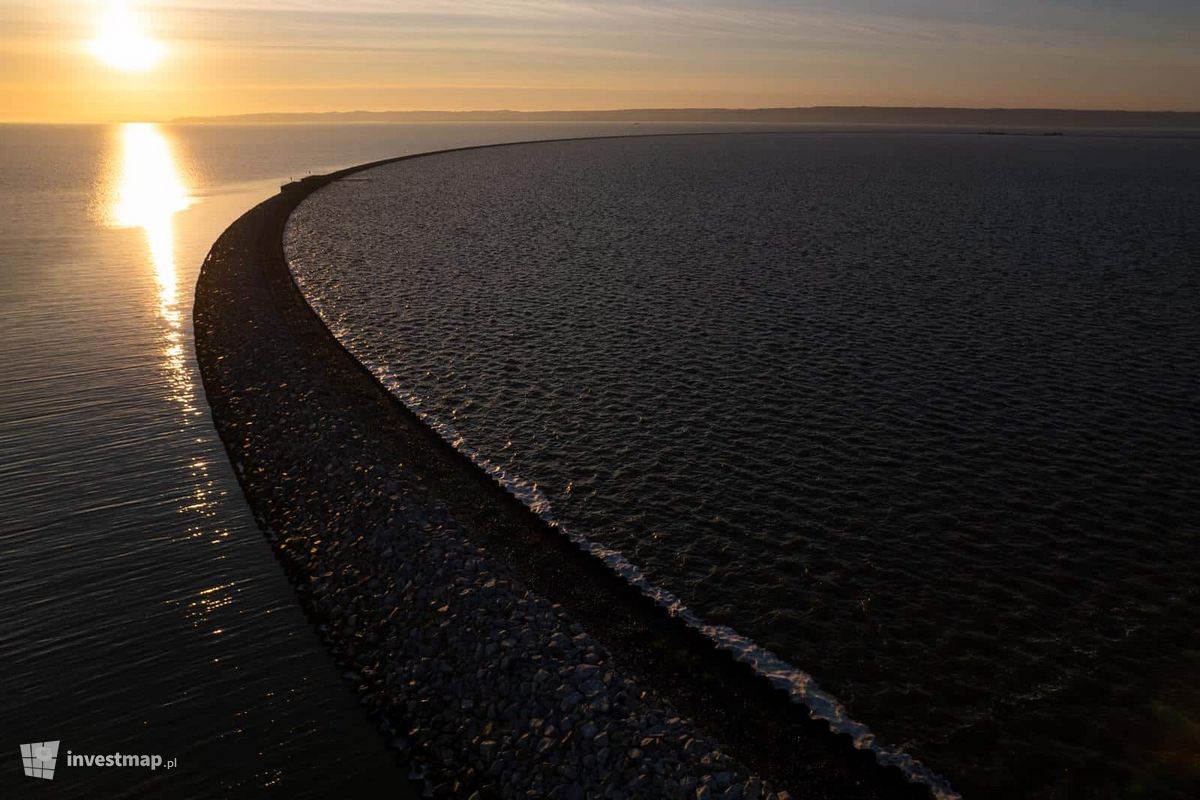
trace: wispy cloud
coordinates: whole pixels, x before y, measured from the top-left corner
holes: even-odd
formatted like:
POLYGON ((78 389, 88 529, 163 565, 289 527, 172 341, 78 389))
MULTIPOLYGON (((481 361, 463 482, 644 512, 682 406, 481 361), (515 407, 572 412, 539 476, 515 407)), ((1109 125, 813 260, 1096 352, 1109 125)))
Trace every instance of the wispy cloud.
POLYGON ((1191 41, 1200 30, 1200 3, 1169 0, 1130 2, 1111 0, 1040 2, 1017 0, 963 3, 959 0, 930 0, 900 3, 883 0, 845 0, 841 2, 753 2, 653 0, 649 2, 608 2, 552 0, 461 0, 453 3, 436 0, 355 0, 333 3, 310 0, 209 0, 158 0, 153 6, 197 13, 220 13, 276 19, 286 18, 334 32, 340 27, 358 28, 365 20, 388 27, 408 26, 413 33, 452 28, 506 31, 519 26, 532 33, 582 29, 597 35, 646 32, 677 37, 704 35, 765 37, 771 41, 796 41, 843 45, 949 43, 1000 45, 1051 43, 1065 36, 1104 40, 1191 41))

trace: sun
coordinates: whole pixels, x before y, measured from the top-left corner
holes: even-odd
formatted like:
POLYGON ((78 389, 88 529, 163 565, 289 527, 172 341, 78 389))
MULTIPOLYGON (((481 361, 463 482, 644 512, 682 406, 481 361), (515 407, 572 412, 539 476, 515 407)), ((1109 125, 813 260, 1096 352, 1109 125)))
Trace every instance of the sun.
POLYGON ((144 33, 137 17, 122 3, 115 3, 100 20, 96 37, 88 43, 90 52, 106 64, 116 69, 127 72, 143 72, 152 69, 166 54, 165 46, 144 33))

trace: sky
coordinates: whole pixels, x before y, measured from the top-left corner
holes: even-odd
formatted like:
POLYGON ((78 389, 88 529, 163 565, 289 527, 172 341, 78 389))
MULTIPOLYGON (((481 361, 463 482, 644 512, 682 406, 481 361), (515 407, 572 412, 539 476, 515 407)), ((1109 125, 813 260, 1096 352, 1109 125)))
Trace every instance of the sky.
POLYGON ((241 113, 370 110, 563 110, 663 107, 750 107, 830 105, 1110 108, 1145 110, 1200 110, 1200 0, 662 0, 649 2, 544 0, 137 0, 0 0, 0 121, 76 122, 146 120, 241 113))

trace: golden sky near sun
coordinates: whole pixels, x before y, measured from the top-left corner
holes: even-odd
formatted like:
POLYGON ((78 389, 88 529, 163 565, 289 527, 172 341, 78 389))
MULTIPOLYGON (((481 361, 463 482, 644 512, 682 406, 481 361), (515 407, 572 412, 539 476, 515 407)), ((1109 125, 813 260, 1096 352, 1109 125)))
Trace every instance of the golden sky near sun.
POLYGON ((149 0, 134 2, 0 0, 0 119, 10 121, 102 121, 275 111, 517 109, 589 109, 629 107, 851 105, 946 105, 1200 110, 1200 3, 1189 0, 742 0, 571 2, 567 0, 345 0, 149 0))

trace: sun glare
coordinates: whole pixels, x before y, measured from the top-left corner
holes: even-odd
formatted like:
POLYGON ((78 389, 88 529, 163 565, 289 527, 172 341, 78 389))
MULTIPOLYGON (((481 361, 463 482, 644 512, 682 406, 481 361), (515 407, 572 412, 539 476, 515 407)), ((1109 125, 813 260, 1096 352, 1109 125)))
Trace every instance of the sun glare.
POLYGON ((145 34, 138 19, 124 3, 115 3, 99 21, 97 37, 89 42, 89 51, 106 64, 116 69, 127 72, 143 72, 152 69, 166 54, 165 46, 145 34))
POLYGON ((178 171, 168 139, 154 124, 130 123, 122 127, 122 156, 115 201, 111 209, 110 223, 117 227, 140 227, 145 230, 151 258, 160 287, 164 307, 175 303, 176 281, 173 253, 173 215, 191 206, 192 198, 178 171))

